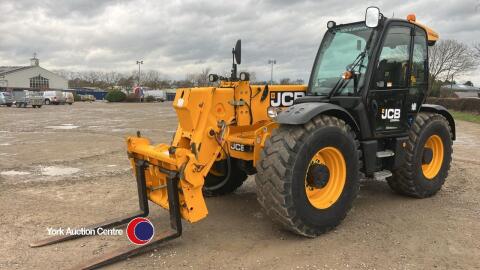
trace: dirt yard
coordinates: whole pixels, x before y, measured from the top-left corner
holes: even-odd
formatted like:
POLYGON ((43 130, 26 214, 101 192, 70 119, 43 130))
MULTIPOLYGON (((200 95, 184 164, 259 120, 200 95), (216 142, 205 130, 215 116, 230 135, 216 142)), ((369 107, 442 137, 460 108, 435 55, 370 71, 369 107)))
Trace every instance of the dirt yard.
MULTIPOLYGON (((250 179, 233 195, 207 199, 209 217, 195 224, 184 224, 183 236, 148 253, 110 266, 106 269, 376 269, 480 269, 480 125, 464 122, 457 122, 458 138, 454 145, 454 160, 445 186, 435 197, 421 200, 398 196, 391 191, 385 182, 363 181, 361 191, 350 214, 336 230, 314 239, 306 239, 282 230, 263 214, 256 200, 254 180, 250 179)), ((176 127, 176 117, 170 103, 142 104, 110 104, 97 102, 58 106, 45 106, 39 109, 0 108, 0 240, 0 269, 65 269, 117 247, 130 245, 126 236, 94 236, 36 249, 27 246, 30 241, 46 237, 48 227, 63 227, 84 225, 123 215, 137 209, 136 185, 127 160, 124 138, 140 130, 144 136, 152 138, 154 142, 169 142, 176 127)), ((166 227, 168 212, 151 204, 151 219, 159 232, 166 227)))

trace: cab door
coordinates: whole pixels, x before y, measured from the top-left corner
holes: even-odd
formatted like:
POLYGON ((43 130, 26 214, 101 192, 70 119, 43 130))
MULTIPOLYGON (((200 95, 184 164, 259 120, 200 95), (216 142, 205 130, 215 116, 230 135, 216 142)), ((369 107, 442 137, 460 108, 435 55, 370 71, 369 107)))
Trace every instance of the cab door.
POLYGON ((407 23, 395 22, 389 24, 383 37, 383 40, 379 47, 377 57, 369 86, 369 91, 367 96, 368 112, 371 126, 375 137, 394 135, 406 132, 408 127, 407 122, 407 112, 406 108, 409 89, 409 77, 411 65, 411 52, 412 34, 413 26, 407 23))

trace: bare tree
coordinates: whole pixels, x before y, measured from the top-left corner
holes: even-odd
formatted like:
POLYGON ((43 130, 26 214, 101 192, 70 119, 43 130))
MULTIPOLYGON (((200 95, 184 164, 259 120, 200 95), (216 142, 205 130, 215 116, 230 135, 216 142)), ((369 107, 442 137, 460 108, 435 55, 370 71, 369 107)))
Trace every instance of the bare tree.
POLYGON ((280 84, 282 85, 286 85, 291 84, 290 79, 291 78, 283 78, 280 80, 280 84))
POLYGON ((480 62, 480 41, 479 43, 475 43, 473 46, 473 51, 474 55, 478 62, 479 60, 480 62))
POLYGON ((149 87, 151 88, 158 89, 161 87, 162 81, 162 77, 161 73, 155 70, 150 70, 148 71, 147 71, 143 79, 144 83, 144 85, 149 87))
POLYGON ((195 86, 196 82, 196 74, 189 73, 185 75, 185 83, 182 85, 186 85, 195 86))
POLYGON ((466 44, 453 40, 444 40, 437 42, 436 46, 429 47, 429 59, 430 81, 431 86, 438 80, 446 80, 453 81, 456 76, 463 74, 474 69, 478 65, 474 59, 472 51, 466 44))
POLYGON ((197 78, 196 79, 198 86, 208 86, 209 84, 208 76, 209 76, 211 69, 212 68, 208 67, 204 69, 201 70, 203 71, 199 74, 197 74, 197 78))
POLYGON ((256 72, 252 71, 253 72, 249 72, 249 76, 250 82, 255 82, 257 78, 256 77, 256 72))
POLYGON ((304 80, 299 78, 300 79, 296 79, 293 83, 293 84, 298 85, 303 85, 304 84, 304 80))

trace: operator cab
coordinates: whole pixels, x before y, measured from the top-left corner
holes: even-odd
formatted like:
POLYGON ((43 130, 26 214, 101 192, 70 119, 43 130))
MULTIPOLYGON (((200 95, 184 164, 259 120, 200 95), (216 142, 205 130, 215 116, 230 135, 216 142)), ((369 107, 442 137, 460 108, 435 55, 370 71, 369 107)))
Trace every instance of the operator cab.
POLYGON ((317 102, 326 102, 335 104, 345 109, 352 115, 359 127, 361 139, 366 139, 406 135, 409 128, 426 97, 428 86, 428 60, 427 47, 434 44, 439 37, 434 31, 416 22, 415 15, 408 15, 407 20, 397 19, 391 19, 384 17, 377 7, 369 7, 366 12, 365 21, 338 25, 331 20, 327 25, 328 29, 323 38, 314 63, 308 86, 307 96, 296 101, 296 103, 317 102))

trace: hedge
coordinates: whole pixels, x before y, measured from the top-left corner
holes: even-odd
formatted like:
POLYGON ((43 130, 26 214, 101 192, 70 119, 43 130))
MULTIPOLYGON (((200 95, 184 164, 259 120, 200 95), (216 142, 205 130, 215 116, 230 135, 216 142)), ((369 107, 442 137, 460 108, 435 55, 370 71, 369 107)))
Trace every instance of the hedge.
POLYGON ((141 100, 136 94, 132 93, 127 96, 126 97, 125 102, 140 102, 141 100))
POLYGON ((126 94, 121 91, 115 90, 111 91, 110 91, 105 97, 106 100, 110 102, 120 102, 124 101, 127 97, 126 94))
POLYGON ((149 97, 148 95, 145 99, 145 102, 155 102, 156 100, 154 96, 149 95, 149 97))
POLYGON ((426 103, 435 104, 437 104, 443 106, 448 109, 456 111, 463 111, 475 113, 480 114, 480 99, 476 98, 435 98, 432 97, 428 98, 426 103))

